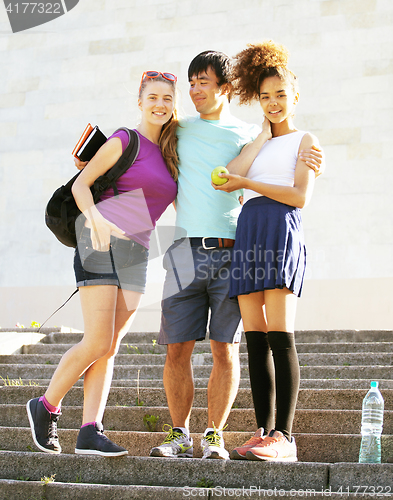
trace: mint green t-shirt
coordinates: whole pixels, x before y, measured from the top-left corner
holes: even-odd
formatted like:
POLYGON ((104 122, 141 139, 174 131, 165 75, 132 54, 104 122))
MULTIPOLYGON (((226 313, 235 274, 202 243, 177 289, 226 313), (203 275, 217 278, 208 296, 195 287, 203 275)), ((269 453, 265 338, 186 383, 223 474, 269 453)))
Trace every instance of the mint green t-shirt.
POLYGON ((178 192, 176 202, 176 226, 185 230, 188 237, 208 237, 235 238, 237 220, 241 206, 239 202, 240 191, 229 193, 215 191, 211 184, 211 171, 218 166, 225 166, 235 157, 239 154, 244 145, 255 139, 261 130, 255 125, 248 124, 230 115, 224 119, 215 121, 202 119, 198 116, 181 120, 177 129, 178 141, 177 149, 179 158, 178 192))

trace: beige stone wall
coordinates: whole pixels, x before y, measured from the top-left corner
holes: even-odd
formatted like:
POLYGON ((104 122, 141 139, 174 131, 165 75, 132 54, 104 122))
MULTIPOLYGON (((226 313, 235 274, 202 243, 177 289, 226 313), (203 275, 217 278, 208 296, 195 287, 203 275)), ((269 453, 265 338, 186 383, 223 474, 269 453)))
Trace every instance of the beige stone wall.
MULTIPOLYGON (((194 112, 188 97, 187 64, 198 52, 211 48, 234 54, 250 42, 271 38, 285 44, 291 51, 291 66, 300 79, 301 96, 296 121, 299 128, 309 130, 318 136, 326 154, 328 167, 324 176, 318 180, 312 202, 303 212, 309 252, 309 265, 303 300, 300 305, 298 328, 355 327, 372 324, 371 310, 380 328, 391 328, 393 302, 390 284, 393 273, 393 239, 391 205, 393 178, 392 142, 393 132, 393 3, 389 0, 253 0, 241 3, 234 0, 201 0, 197 3, 187 0, 82 0, 72 11, 52 22, 24 32, 12 35, 4 7, 0 6, 0 176, 2 191, 0 199, 1 256, 0 281, 0 326, 10 326, 18 322, 42 321, 50 312, 48 305, 59 304, 73 287, 72 252, 54 239, 43 223, 44 207, 53 190, 75 173, 70 152, 87 122, 97 124, 108 134, 121 125, 133 126, 137 123, 136 94, 141 74, 146 69, 167 70, 178 74, 184 114, 194 112)), ((149 325, 148 318, 156 325, 158 314, 156 278, 151 278, 151 292, 134 324, 149 325)), ((246 121, 260 123, 262 116, 258 106, 239 108, 233 103, 232 112, 246 121)), ((61 318, 63 324, 81 327, 79 307, 75 298, 61 318)), ((169 212, 165 220, 173 221, 173 214, 169 212)), ((50 324, 59 324, 59 316, 50 324)))

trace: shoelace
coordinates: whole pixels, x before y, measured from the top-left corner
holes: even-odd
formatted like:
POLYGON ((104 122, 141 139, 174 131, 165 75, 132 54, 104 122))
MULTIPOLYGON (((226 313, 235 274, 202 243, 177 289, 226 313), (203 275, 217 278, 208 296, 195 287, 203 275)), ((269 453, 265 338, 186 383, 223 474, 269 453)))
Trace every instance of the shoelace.
POLYGON ((261 437, 252 436, 249 440, 245 442, 242 446, 251 445, 251 444, 253 445, 259 443, 261 441, 263 441, 263 438, 261 437))
POLYGON ((216 429, 214 422, 212 422, 214 431, 212 432, 214 433, 204 436, 204 439, 212 446, 220 446, 222 437, 217 433, 222 431, 229 425, 225 425, 222 429, 216 429))
POLYGON ((168 433, 164 440, 162 444, 169 444, 174 440, 180 438, 183 434, 183 433, 176 431, 173 430, 173 426, 172 428, 169 424, 165 424, 163 427, 163 431, 168 433), (168 431, 164 429, 169 428, 169 431, 168 431))
POLYGON ((262 447, 268 446, 274 443, 279 442, 279 439, 271 436, 266 436, 268 437, 265 437, 261 444, 261 448, 262 447))
POLYGON ((48 435, 49 440, 56 440, 58 439, 57 430, 57 422, 59 418, 59 416, 60 415, 51 413, 50 416, 48 435))
POLYGON ((104 434, 104 430, 98 430, 97 428, 97 435, 98 433, 103 441, 112 443, 108 437, 104 434))

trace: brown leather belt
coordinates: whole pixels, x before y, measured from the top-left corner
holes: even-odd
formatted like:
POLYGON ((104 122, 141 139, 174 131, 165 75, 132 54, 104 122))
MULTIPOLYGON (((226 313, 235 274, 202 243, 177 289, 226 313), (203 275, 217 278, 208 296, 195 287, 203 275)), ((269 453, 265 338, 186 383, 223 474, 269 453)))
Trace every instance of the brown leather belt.
POLYGON ((192 237, 188 239, 190 240, 191 247, 202 247, 206 250, 210 249, 223 248, 230 248, 234 246, 235 240, 233 239, 224 238, 204 237, 203 238, 197 237, 192 237))

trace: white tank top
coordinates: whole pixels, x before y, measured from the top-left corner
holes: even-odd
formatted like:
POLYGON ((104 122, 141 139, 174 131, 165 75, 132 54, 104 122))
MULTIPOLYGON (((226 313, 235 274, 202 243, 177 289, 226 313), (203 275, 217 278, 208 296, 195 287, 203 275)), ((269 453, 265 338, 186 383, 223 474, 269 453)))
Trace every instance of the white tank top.
MULTIPOLYGON (((283 186, 294 186, 294 177, 300 144, 303 137, 307 132, 303 131, 297 131, 285 135, 272 138, 264 144, 251 166, 246 177, 254 181, 283 186)), ((251 199, 262 195, 252 190, 244 189, 244 204, 251 199)))

